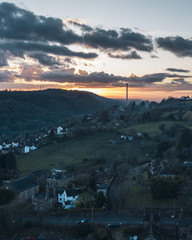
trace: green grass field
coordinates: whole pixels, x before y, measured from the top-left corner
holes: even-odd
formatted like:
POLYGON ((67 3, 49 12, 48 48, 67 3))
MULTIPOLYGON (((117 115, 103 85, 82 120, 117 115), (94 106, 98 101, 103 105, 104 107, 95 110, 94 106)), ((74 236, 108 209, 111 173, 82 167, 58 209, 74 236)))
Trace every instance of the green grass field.
POLYGON ((83 159, 86 158, 90 159, 94 159, 102 157, 108 160, 112 160, 117 159, 120 155, 122 158, 125 154, 126 148, 126 143, 113 145, 114 144, 109 143, 109 140, 118 138, 117 134, 104 133, 101 135, 97 135, 87 136, 60 143, 55 143, 44 146, 37 150, 33 151, 18 158, 17 161, 18 168, 22 175, 27 174, 32 171, 42 169, 46 170, 55 167, 60 167, 64 168, 69 165, 73 164, 74 168, 80 170, 84 170, 88 167, 94 166, 96 161, 88 161, 84 162, 83 159))
MULTIPOLYGON (((143 192, 141 187, 133 185, 132 186, 130 190, 129 195, 129 196, 126 203, 127 205, 127 207, 138 207, 157 208, 155 207, 162 208, 172 208, 173 206, 173 199, 155 200, 152 197, 150 192, 143 192)), ((176 200, 176 207, 181 207, 184 205, 178 200, 176 200)))
MULTIPOLYGON (((152 197, 149 189, 148 188, 149 184, 148 180, 149 182, 147 171, 145 171, 141 174, 143 175, 143 180, 139 182, 138 182, 135 180, 133 180, 132 176, 129 176, 127 180, 128 180, 129 187, 129 191, 128 196, 126 203, 127 207, 141 208, 145 207, 150 208, 172 208, 174 203, 174 199, 154 200, 152 197), (143 184, 144 182, 146 183, 144 188, 143 184)), ((183 205, 183 203, 181 201, 181 200, 176 199, 175 203, 176 207, 182 207, 183 205)))
POLYGON ((160 135, 161 134, 161 130, 159 128, 160 125, 165 124, 166 127, 169 127, 177 123, 181 123, 180 122, 172 121, 155 121, 153 122, 149 122, 135 125, 122 129, 121 132, 123 134, 129 134, 134 130, 138 132, 144 133, 144 132, 148 133, 151 137, 156 135, 160 135))
POLYGON ((55 143, 44 146, 37 150, 31 152, 27 154, 21 156, 17 159, 17 163, 18 169, 21 175, 25 175, 33 171, 38 170, 47 170, 56 167, 65 168, 70 165, 74 166, 75 170, 83 170, 90 167, 94 167, 97 165, 94 160, 84 162, 83 159, 88 158, 88 159, 105 158, 107 161, 112 160, 121 159, 125 159, 129 154, 130 149, 134 149, 135 152, 138 152, 138 156, 139 160, 143 161, 145 156, 150 150, 155 148, 155 143, 144 141, 140 142, 136 144, 133 142, 123 142, 119 144, 114 144, 109 143, 109 140, 119 140, 121 134, 127 134, 133 129, 139 132, 148 132, 148 134, 156 134, 160 133, 159 125, 163 123, 169 124, 173 124, 175 122, 164 122, 161 121, 157 122, 147 123, 135 125, 127 128, 121 129, 119 134, 113 133, 102 133, 99 135, 95 135, 85 136, 73 139, 65 142, 55 143), (136 150, 139 148, 139 151, 136 150))

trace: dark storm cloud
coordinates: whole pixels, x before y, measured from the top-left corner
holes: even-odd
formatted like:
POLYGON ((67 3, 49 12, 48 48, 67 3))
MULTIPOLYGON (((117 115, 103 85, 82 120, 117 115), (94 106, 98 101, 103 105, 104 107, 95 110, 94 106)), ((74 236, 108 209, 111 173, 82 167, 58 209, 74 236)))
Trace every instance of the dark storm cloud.
MULTIPOLYGON (((96 53, 92 53, 76 52, 71 50, 63 44, 67 45, 77 43, 81 43, 82 38, 71 30, 68 29, 61 19, 55 18, 50 17, 38 16, 31 12, 20 8, 11 3, 4 3, 6 2, 0 4, 0 49, 11 52, 13 56, 24 58, 24 54, 30 52, 42 52, 47 54, 51 53, 52 54, 71 57, 76 57, 88 59, 96 58, 98 56, 96 53)), ((49 65, 51 59, 46 58, 39 55, 39 56, 36 55, 42 64, 49 65)), ((6 64, 7 59, 5 58, 3 62, 0 65, 6 64)))
POLYGON ((61 64, 55 57, 51 56, 41 53, 32 53, 27 55, 31 58, 37 59, 39 62, 40 63, 43 65, 51 66, 54 65, 61 65, 61 64))
POLYGON ((163 82, 164 79, 170 76, 167 75, 169 74, 161 73, 157 73, 153 74, 148 74, 141 77, 135 76, 131 76, 128 78, 129 86, 134 87, 142 87, 155 84, 155 83, 159 83, 163 82))
POLYGON ((89 25, 80 23, 76 21, 71 20, 69 21, 68 22, 68 23, 78 27, 82 29, 83 31, 88 32, 93 31, 93 28, 90 26, 89 25))
POLYGON ((173 72, 179 72, 188 73, 191 71, 183 69, 172 68, 168 68, 165 70, 173 72))
POLYGON ((44 73, 39 75, 39 79, 45 81, 50 81, 62 83, 66 82, 69 83, 94 83, 107 84, 111 84, 114 82, 120 81, 121 80, 125 80, 128 78, 120 76, 116 76, 112 74, 108 74, 103 72, 94 72, 88 75, 89 74, 83 75, 75 74, 66 70, 67 71, 48 72, 44 73))
POLYGON ((72 51, 68 48, 62 45, 62 46, 46 44, 39 42, 31 42, 15 41, 11 41, 7 42, 3 41, 4 42, 0 42, 0 49, 1 49, 9 51, 15 56, 23 57, 23 54, 26 52, 31 52, 29 51, 36 52, 42 52, 49 53, 57 55, 65 56, 78 57, 88 59, 96 58, 97 56, 97 54, 96 53, 92 53, 76 52, 72 51))
POLYGON ((177 79, 172 79, 174 80, 170 83, 173 84, 188 84, 190 83, 186 82, 184 78, 179 78, 177 79))
POLYGON ((8 61, 7 63, 8 54, 7 56, 6 52, 2 51, 0 51, 0 68, 3 67, 8 66, 8 61))
POLYGON ((167 37, 163 38, 161 37, 157 39, 156 40, 158 47, 171 52, 180 57, 184 57, 189 56, 187 57, 192 57, 192 40, 188 39, 184 39, 183 37, 177 36, 175 37, 167 37))
POLYGON ((169 78, 191 78, 192 76, 191 75, 187 75, 173 74, 164 74, 169 78))
POLYGON ((0 71, 0 82, 12 82, 14 80, 14 76, 13 76, 12 72, 6 71, 0 71))
POLYGON ((125 59, 129 60, 130 59, 141 59, 141 56, 136 53, 138 52, 135 51, 133 51, 127 54, 118 54, 108 53, 108 56, 112 58, 123 59, 124 60, 125 59))
POLYGON ((192 76, 185 76, 174 74, 158 73, 145 75, 141 77, 137 76, 124 77, 122 76, 116 76, 112 74, 108 74, 103 72, 96 72, 89 74, 84 74, 84 71, 78 72, 81 74, 74 74, 74 69, 69 70, 65 69, 62 71, 51 71, 35 75, 36 80, 43 81, 62 83, 73 83, 78 85, 79 84, 87 84, 88 88, 90 86, 96 85, 102 87, 113 87, 111 86, 121 87, 125 86, 125 83, 129 83, 130 88, 131 87, 141 87, 154 86, 158 83, 163 83, 164 85, 163 81, 167 78, 173 79, 178 82, 183 83, 178 79, 190 77, 192 76))
POLYGON ((64 44, 70 44, 77 43, 89 45, 90 47, 97 48, 103 48, 128 50, 132 48, 143 51, 149 52, 153 50, 153 45, 151 39, 140 33, 134 32, 132 30, 123 28, 119 31, 113 30, 106 30, 99 28, 94 29, 87 25, 74 22, 72 23, 77 25, 87 31, 91 31, 91 33, 88 32, 81 36, 69 29, 67 27, 62 21, 61 19, 57 18, 38 16, 31 12, 20 8, 11 3, 0 3, 0 35, 2 39, 28 40, 29 41, 49 41, 58 42, 64 44))
POLYGON ((147 36, 138 32, 135 32, 129 29, 122 28, 118 30, 105 30, 101 28, 93 28, 88 25, 79 23, 76 21, 69 21, 69 24, 73 24, 82 30, 82 34, 77 34, 66 25, 62 20, 58 18, 39 16, 28 10, 22 9, 11 3, 0 3, 0 37, 1 41, 0 46, 1 50, 3 47, 11 52, 14 56, 23 57, 24 53, 31 51, 40 51, 47 54, 50 53, 52 54, 72 57, 74 56, 89 59, 95 58, 99 55, 95 53, 91 53, 75 52, 68 49, 65 45, 78 44, 92 48, 99 49, 104 52, 108 53, 112 50, 117 51, 133 51, 130 55, 123 54, 121 57, 112 53, 111 57, 125 59, 139 59, 139 55, 134 50, 149 52, 153 51, 153 45, 151 37, 147 36))
POLYGON ((113 30, 105 30, 100 28, 96 28, 93 32, 84 34, 83 39, 85 44, 89 46, 89 47, 102 49, 123 50, 129 50, 133 49, 142 51, 151 52, 153 49, 153 44, 151 38, 137 32, 133 32, 132 30, 123 28, 119 31, 113 30))
POLYGON ((68 30, 63 23, 61 19, 57 18, 38 16, 31 12, 20 8, 13 4, 4 2, 0 4, 0 37, 6 39, 28 40, 43 41, 54 41, 59 42, 63 44, 70 44, 75 43, 80 41, 80 37, 71 30, 68 30))

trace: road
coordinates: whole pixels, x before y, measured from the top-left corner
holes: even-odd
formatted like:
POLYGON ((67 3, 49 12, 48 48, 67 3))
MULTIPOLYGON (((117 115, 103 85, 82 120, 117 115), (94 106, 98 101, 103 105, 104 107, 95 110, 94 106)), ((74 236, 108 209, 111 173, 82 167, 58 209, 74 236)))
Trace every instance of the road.
POLYGON ((111 208, 111 212, 113 215, 117 215, 117 204, 116 193, 116 189, 118 186, 119 178, 120 178, 118 174, 116 175, 115 175, 113 180, 110 186, 110 196, 111 208))
POLYGON ((69 216, 65 216, 67 217, 61 216, 46 216, 39 218, 41 217, 35 216, 25 216, 23 220, 25 222, 30 221, 34 223, 37 223, 41 221, 42 224, 50 224, 63 225, 68 224, 72 225, 76 224, 81 221, 79 220, 86 219, 89 221, 87 222, 101 223, 105 225, 112 225, 131 224, 142 224, 143 222, 143 218, 141 217, 128 217, 130 218, 124 217, 119 217, 114 215, 108 214, 104 216, 94 217, 95 218, 84 216, 85 217, 69 216))
MULTIPOLYGON (((60 225, 64 225, 68 224, 70 225, 74 225, 78 223, 83 219, 87 219, 89 223, 90 222, 97 223, 101 223, 105 225, 117 226, 126 225, 126 224, 131 225, 138 225, 143 224, 143 217, 122 217, 114 215, 110 213, 103 216, 99 216, 95 217, 92 220, 92 217, 82 216, 68 216, 70 215, 64 216, 45 216, 41 218, 42 217, 34 216, 26 216, 23 218, 23 222, 25 222, 29 221, 34 223, 38 223, 41 221, 42 224, 60 225)), ((187 222, 191 223, 192 222, 192 218, 184 218, 180 220, 176 218, 165 218, 165 217, 160 219, 160 224, 167 225, 179 225, 183 223, 181 222, 187 222)))

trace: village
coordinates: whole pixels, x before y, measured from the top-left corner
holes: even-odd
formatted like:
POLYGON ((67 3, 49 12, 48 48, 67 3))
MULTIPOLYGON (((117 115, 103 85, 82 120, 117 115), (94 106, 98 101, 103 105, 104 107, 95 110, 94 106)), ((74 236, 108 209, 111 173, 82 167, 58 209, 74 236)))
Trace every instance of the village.
MULTIPOLYGON (((64 217, 69 215, 80 216, 73 220, 73 224, 96 221, 102 216, 104 220, 110 214, 115 217, 121 216, 123 220, 127 215, 136 213, 146 235, 153 234, 148 227, 152 224, 160 231, 165 231, 167 235, 175 233, 182 239, 191 234, 189 221, 186 221, 185 215, 190 216, 189 211, 184 207, 184 202, 190 209, 190 202, 187 202, 185 197, 191 182, 191 167, 190 150, 182 152, 179 147, 174 153, 177 159, 179 155, 182 160, 175 161, 171 148, 171 144, 165 144, 165 139, 174 135, 174 128, 161 122, 171 119, 176 125, 187 112, 181 112, 177 105, 167 117, 161 117, 165 107, 169 107, 169 103, 178 100, 169 99, 160 104, 149 102, 132 103, 128 106, 115 106, 99 113, 89 114, 77 119, 69 119, 59 126, 43 131, 37 134, 28 134, 17 141, 4 142, 0 143, 1 154, 4 158, 5 167, 2 172, 3 176, 1 188, 1 194, 8 197, 2 199, 1 211, 6 205, 6 209, 16 209, 22 205, 25 210, 25 214, 20 214, 19 221, 25 221, 25 215, 34 216, 37 220, 41 216, 48 218, 49 216, 64 217), (145 151, 141 153, 142 157, 140 161, 138 152, 125 158, 121 158, 117 161, 110 161, 104 157, 96 159, 83 159, 82 164, 92 161, 96 163, 93 168, 83 168, 78 171, 71 167, 31 170, 28 175, 21 175, 14 164, 21 155, 27 156, 32 151, 36 151, 55 142, 66 142, 99 133, 103 134, 115 132, 114 138, 106 139, 108 146, 119 148, 126 145, 129 150, 133 145, 144 146, 145 151), (156 122, 158 135, 152 132, 133 127, 142 124, 147 124, 148 120, 156 122), (170 224, 174 229, 172 233, 166 229, 165 218, 172 219, 170 224), (162 202, 163 210, 156 207, 155 202, 152 198, 162 202), (160 210, 164 222, 157 220, 153 216, 159 215, 160 210), (156 144, 148 149, 145 144, 151 143, 156 144), (143 195, 143 202, 137 197, 143 195), (130 128, 130 131, 121 131, 126 128, 130 128), (6 191, 11 193, 6 195, 6 191)), ((7 215, 6 222, 7 226, 12 222, 18 222, 17 215, 7 215)), ((179 133, 173 140, 185 145, 179 133)), ((184 132, 185 127, 178 124, 177 128, 184 132)), ((132 219, 128 225, 139 225, 132 219)), ((187 120, 185 124, 190 124, 189 110, 187 120)), ((184 104, 190 100, 180 99, 184 104)), ((114 226, 109 221, 107 226, 114 226)), ((127 225, 126 219, 123 224, 127 225)))

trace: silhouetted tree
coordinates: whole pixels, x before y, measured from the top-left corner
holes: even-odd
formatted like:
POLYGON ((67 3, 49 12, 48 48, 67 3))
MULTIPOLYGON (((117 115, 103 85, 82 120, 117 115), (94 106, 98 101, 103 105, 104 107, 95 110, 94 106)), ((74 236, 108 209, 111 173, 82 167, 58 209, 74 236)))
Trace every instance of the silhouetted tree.
POLYGON ((164 142, 160 142, 157 147, 157 157, 163 157, 163 152, 170 148, 170 143, 167 141, 162 141, 164 142))
POLYGON ((96 191, 96 183, 95 178, 91 178, 90 181, 90 188, 94 191, 96 191))
POLYGON ((110 118, 109 117, 109 111, 107 110, 103 110, 101 113, 100 118, 100 122, 101 120, 103 124, 104 122, 104 124, 108 122, 110 118))
POLYGON ((180 150, 185 147, 188 148, 191 146, 192 142, 192 135, 191 130, 186 128, 186 129, 183 130, 177 142, 177 148, 180 150))
POLYGON ((150 186, 152 197, 155 199, 159 199, 176 198, 177 196, 177 192, 178 194, 179 187, 183 181, 183 179, 181 178, 176 177, 174 178, 166 177, 168 178, 160 177, 153 177, 151 180, 150 186))
POLYGON ((6 154, 0 154, 0 169, 4 169, 5 172, 8 172, 12 170, 15 171, 16 169, 16 158, 14 154, 10 152, 6 154))
POLYGON ((15 198, 15 194, 12 190, 6 189, 0 189, 0 205, 2 205, 8 203, 15 198))

